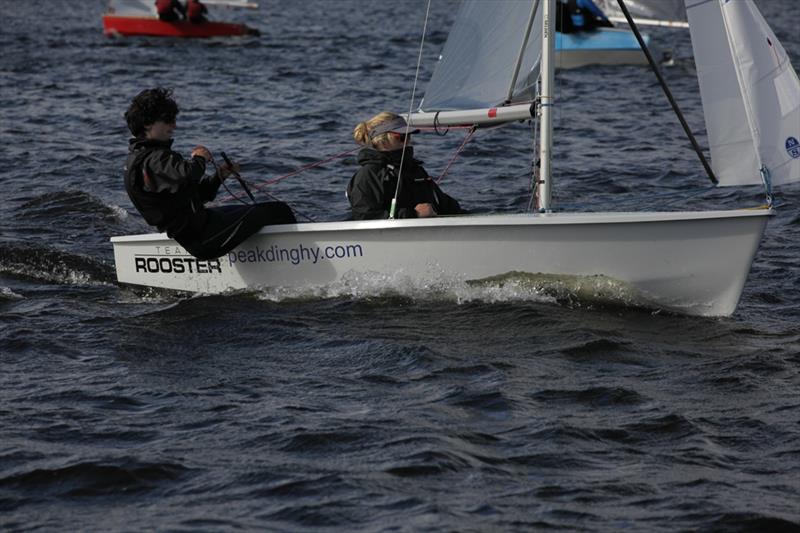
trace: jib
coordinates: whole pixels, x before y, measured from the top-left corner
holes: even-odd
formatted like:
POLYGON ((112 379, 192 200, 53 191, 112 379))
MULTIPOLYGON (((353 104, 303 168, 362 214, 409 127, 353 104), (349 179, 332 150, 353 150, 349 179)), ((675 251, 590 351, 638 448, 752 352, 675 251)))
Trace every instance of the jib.
POLYGON ((135 272, 158 273, 209 273, 216 272, 221 273, 221 265, 219 259, 209 260, 200 260, 189 257, 135 257, 135 272))

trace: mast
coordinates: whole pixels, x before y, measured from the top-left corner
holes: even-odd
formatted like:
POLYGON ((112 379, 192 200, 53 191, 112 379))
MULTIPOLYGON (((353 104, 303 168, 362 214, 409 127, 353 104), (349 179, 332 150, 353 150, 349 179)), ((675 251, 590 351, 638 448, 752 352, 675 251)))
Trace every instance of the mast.
POLYGON ((542 58, 542 86, 540 98, 540 123, 541 131, 540 154, 540 174, 537 187, 538 208, 540 212, 547 212, 551 210, 552 149, 552 134, 553 130, 552 109, 553 104, 555 39, 555 0, 543 0, 543 35, 542 58))

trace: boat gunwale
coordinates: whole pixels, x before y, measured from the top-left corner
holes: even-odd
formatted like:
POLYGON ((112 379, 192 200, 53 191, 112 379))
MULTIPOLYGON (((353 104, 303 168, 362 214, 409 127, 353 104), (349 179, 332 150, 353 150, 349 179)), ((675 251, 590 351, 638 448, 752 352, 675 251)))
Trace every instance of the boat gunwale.
MULTIPOLYGON (((419 219, 371 220, 319 222, 263 226, 255 235, 370 230, 389 230, 405 228, 453 227, 534 226, 604 224, 655 223, 664 222, 732 218, 743 218, 761 216, 775 216, 775 211, 771 208, 747 208, 733 210, 646 212, 607 212, 487 214, 448 216, 419 219)), ((111 243, 135 242, 171 239, 164 233, 136 234, 110 237, 111 243)))

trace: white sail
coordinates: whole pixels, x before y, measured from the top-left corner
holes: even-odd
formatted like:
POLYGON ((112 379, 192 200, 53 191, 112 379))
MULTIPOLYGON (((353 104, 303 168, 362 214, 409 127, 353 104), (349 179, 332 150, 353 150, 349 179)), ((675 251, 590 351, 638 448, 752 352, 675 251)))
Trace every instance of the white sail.
MULTIPOLYGON (((496 106, 505 101, 514 73, 514 69, 534 2, 514 0, 466 0, 461 7, 426 92, 419 110, 430 111, 488 108, 496 106)), ((538 75, 538 65, 541 53, 541 7, 534 21, 513 94, 512 103, 533 99, 532 87, 538 75)))
POLYGON ((255 9, 259 7, 257 3, 245 0, 203 0, 203 3, 207 5, 218 5, 228 7, 255 9))
POLYGON ((156 16, 155 0, 110 0, 108 6, 108 13, 118 16, 145 17, 156 16))
MULTIPOLYGON (((625 0, 625 4, 636 24, 686 27, 687 16, 683 0, 625 0)), ((594 0, 595 4, 603 11, 612 22, 627 22, 617 0, 594 0)))
POLYGON ((800 82, 784 49, 751 0, 686 0, 686 4, 711 153, 712 167, 721 185, 761 184, 761 166, 768 170, 773 186, 800 180, 800 82))

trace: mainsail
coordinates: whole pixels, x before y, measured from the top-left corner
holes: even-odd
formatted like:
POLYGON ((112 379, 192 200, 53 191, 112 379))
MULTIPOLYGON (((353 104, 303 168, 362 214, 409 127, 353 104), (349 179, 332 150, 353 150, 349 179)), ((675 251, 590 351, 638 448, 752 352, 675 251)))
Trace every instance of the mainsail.
POLYGON ((686 0, 691 35, 711 153, 712 167, 721 185, 746 185, 762 183, 762 171, 766 172, 773 186, 800 180, 800 83, 786 52, 752 1, 702 0, 686 0))
MULTIPOLYGON (((534 1, 522 2, 515 0, 467 0, 462 5, 454 23, 420 107, 420 111, 434 111, 484 108, 496 106, 505 102, 534 1)), ((538 65, 541 55, 541 7, 536 13, 512 96, 512 102, 528 101, 533 99, 532 87, 538 75, 538 65)))

